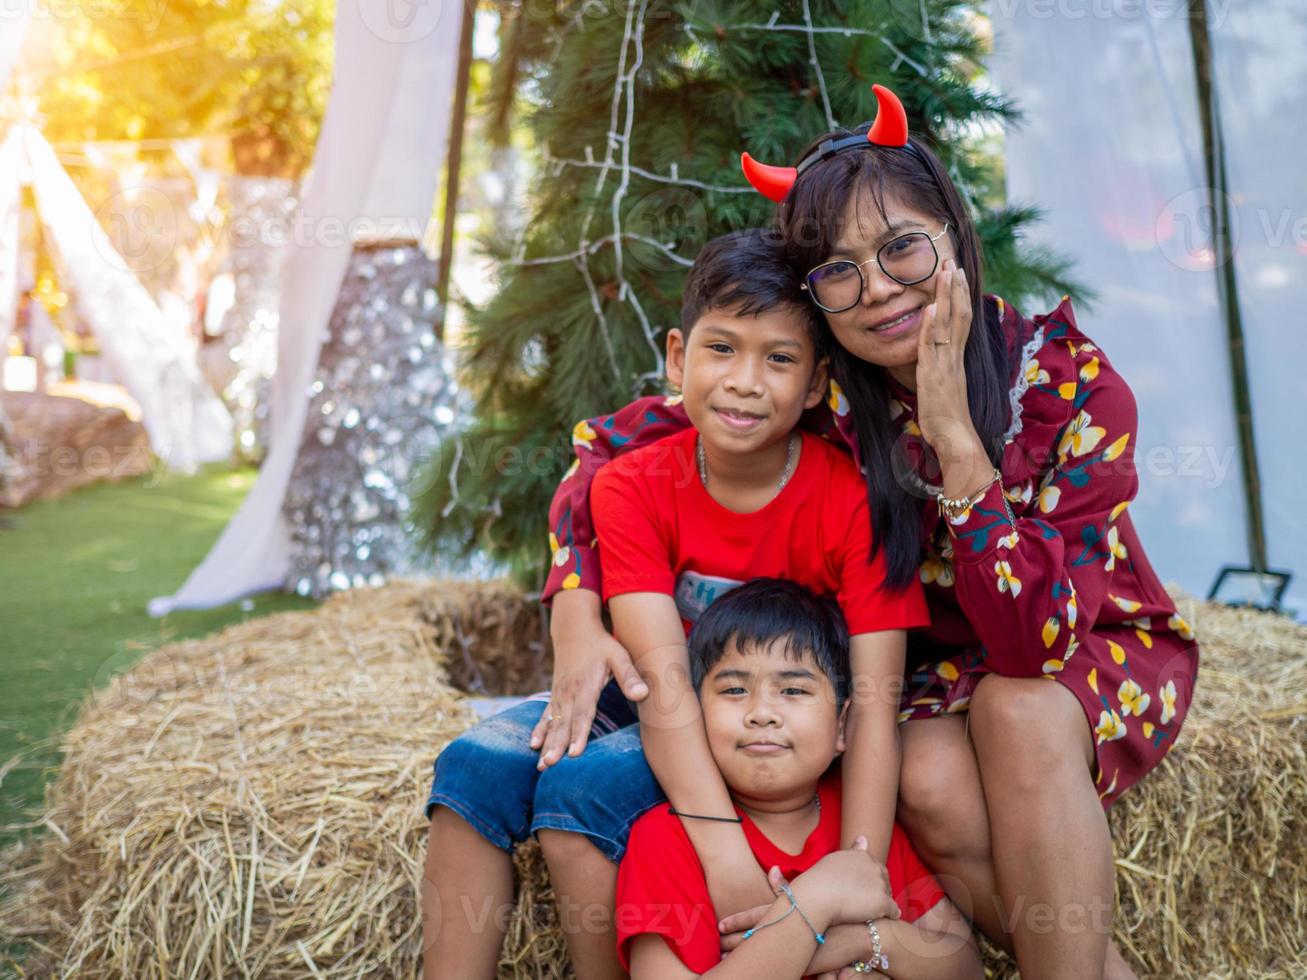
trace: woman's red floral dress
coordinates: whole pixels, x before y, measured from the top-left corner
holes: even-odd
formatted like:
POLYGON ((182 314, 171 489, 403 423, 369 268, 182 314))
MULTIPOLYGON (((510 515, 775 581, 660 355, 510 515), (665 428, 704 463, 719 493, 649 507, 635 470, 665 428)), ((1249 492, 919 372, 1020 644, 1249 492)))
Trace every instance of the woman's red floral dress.
MULTIPOLYGON (((978 680, 988 671, 1015 677, 1045 677, 1068 688, 1083 706, 1097 745, 1099 795, 1105 807, 1159 762, 1172 746, 1190 703, 1199 657, 1197 642, 1147 561, 1127 510, 1139 487, 1134 462, 1137 416, 1133 394, 1097 347, 1078 329, 1068 299, 1047 315, 1025 318, 1000 299, 988 297, 997 306, 1014 363, 1001 483, 993 486, 966 514, 944 522, 932 495, 913 393, 891 383, 892 403, 910 478, 926 498, 922 530, 925 558, 920 572, 930 606, 933 626, 909 640, 909 676, 899 719, 910 720, 965 711, 978 680)), ((577 423, 572 440, 578 457, 561 484, 551 507, 552 566, 544 598, 565 588, 600 590, 601 571, 587 503, 589 484, 598 468, 615 456, 690 425, 677 397, 646 397, 611 415, 577 423)), ((857 454, 851 415, 838 385, 832 383, 827 405, 804 421, 857 454)))

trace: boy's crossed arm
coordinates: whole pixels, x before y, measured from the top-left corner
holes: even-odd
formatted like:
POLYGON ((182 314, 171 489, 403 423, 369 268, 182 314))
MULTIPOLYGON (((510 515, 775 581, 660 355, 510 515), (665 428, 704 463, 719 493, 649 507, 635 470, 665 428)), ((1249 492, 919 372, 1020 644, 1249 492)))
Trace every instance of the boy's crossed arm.
MULTIPOLYGON (((674 808, 682 813, 729 818, 736 816, 731 796, 710 752, 698 698, 690 677, 687 643, 681 620, 672 595, 644 592, 613 596, 609 601, 615 636, 626 648, 651 693, 639 704, 640 731, 645 755, 656 778, 674 808)), ((686 818, 682 822, 702 865, 714 906, 722 916, 772 902, 773 894, 738 822, 686 818)))
POLYGON ((870 853, 883 863, 888 855, 896 807, 901 761, 901 748, 897 721, 906 647, 906 631, 901 628, 851 635, 849 645, 851 676, 849 713, 846 725, 846 749, 841 763, 845 786, 840 839, 847 848, 858 835, 867 839, 870 853))

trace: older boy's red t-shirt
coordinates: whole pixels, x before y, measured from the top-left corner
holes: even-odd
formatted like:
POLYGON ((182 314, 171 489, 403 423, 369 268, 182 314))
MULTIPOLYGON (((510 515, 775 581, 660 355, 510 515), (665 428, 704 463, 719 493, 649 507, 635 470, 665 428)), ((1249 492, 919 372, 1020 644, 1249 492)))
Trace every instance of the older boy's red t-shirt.
MULTIPOLYGON (((619 872, 616 900, 616 921, 619 955, 623 968, 629 970, 630 941, 643 934, 660 934, 689 970, 704 974, 720 961, 720 936, 702 866, 679 818, 669 813, 669 804, 660 804, 640 817, 633 826, 619 872)), ((819 783, 820 819, 799 854, 788 854, 772 843, 737 805, 746 838, 762 869, 777 865, 788 882, 840 847, 840 777, 832 772, 819 783)), ((893 827, 887 862, 891 894, 900 908, 903 922, 915 922, 945 896, 943 891, 918 856, 897 822, 893 827)))
POLYGON ((661 592, 674 596, 687 632, 708 603, 731 588, 759 576, 785 578, 802 584, 818 594, 835 596, 852 634, 929 626, 929 618, 922 588, 916 579, 903 591, 891 591, 885 584, 883 552, 869 564, 871 534, 865 483, 849 456, 822 438, 803 432, 800 459, 791 480, 767 506, 750 513, 737 513, 722 506, 707 491, 699 477, 695 457, 697 433, 692 427, 612 460, 597 473, 591 491, 591 508, 603 565, 603 598, 634 592, 661 592))

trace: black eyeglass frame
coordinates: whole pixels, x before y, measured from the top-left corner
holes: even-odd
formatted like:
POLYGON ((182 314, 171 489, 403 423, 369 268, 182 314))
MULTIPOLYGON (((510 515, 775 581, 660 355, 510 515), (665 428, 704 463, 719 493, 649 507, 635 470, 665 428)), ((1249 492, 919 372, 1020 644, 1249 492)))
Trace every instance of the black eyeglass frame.
POLYGON ((857 306, 866 287, 866 282, 862 269, 874 261, 885 276, 902 285, 914 285, 930 278, 939 267, 939 257, 935 242, 946 233, 949 227, 949 222, 945 222, 941 232, 932 237, 926 232, 912 232, 896 237, 880 247, 874 257, 861 263, 855 263, 847 259, 834 260, 820 264, 808 272, 800 288, 808 293, 817 307, 827 313, 842 313, 857 306), (924 235, 931 246, 934 257, 934 262, 930 271, 921 277, 908 281, 902 280, 888 272, 880 258, 884 251, 898 242, 917 235, 924 235), (842 308, 830 308, 824 305, 817 299, 816 291, 811 284, 812 276, 823 269, 845 263, 852 264, 859 276, 859 286, 856 299, 842 308))

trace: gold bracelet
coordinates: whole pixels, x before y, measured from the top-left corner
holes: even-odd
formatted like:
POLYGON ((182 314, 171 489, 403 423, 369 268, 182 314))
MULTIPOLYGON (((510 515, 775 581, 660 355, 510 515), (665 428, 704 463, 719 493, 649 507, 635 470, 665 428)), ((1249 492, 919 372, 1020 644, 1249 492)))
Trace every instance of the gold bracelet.
POLYGON ((946 498, 941 491, 936 498, 941 513, 950 520, 956 519, 968 510, 997 482, 1001 481, 1001 471, 995 468, 993 475, 981 488, 961 498, 946 498))

